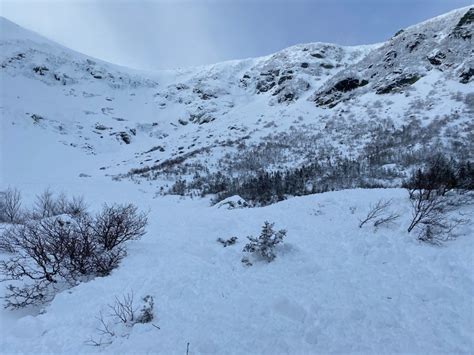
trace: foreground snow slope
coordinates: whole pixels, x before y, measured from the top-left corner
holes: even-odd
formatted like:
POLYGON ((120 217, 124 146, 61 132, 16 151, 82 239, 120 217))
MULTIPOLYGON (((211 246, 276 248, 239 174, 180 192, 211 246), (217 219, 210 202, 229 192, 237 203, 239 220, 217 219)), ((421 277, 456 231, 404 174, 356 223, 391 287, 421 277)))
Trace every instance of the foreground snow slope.
MULTIPOLYGON (((88 185, 54 185, 77 193, 84 192, 89 201, 131 201, 151 210, 149 231, 142 240, 131 243, 129 255, 111 276, 94 280, 62 293, 39 316, 3 311, 0 347, 4 353, 27 352, 52 352, 71 353, 104 351, 112 353, 148 353, 183 354, 189 341, 191 353, 323 353, 330 352, 395 353, 459 353, 472 351, 474 319, 472 297, 474 292, 473 263, 473 231, 471 225, 464 228, 462 237, 440 248, 420 244, 405 232, 409 209, 405 190, 349 190, 296 198, 264 208, 232 210, 208 206, 208 201, 160 197, 154 200, 150 194, 124 182, 95 191, 88 185), (92 336, 96 337, 99 321, 95 318, 101 311, 107 313, 115 297, 133 291, 137 299, 148 294, 155 296, 157 329, 150 324, 134 326, 127 337, 117 337, 111 345, 96 348, 83 344, 92 336), (245 236, 258 233, 264 220, 277 221, 276 228, 287 228, 288 234, 273 263, 256 262, 252 267, 245 267, 240 263, 245 236), (358 220, 379 198, 391 198, 402 217, 395 225, 377 230, 370 227, 358 228, 358 220), (237 245, 223 248, 215 239, 239 236, 237 245)), ((28 194, 34 191, 24 186, 28 194)))

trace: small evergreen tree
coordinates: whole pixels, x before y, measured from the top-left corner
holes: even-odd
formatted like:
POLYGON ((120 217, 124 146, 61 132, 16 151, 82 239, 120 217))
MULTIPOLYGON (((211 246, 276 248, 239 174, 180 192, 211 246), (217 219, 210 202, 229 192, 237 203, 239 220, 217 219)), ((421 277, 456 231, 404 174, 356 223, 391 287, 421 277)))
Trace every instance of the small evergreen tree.
POLYGON ((276 245, 282 242, 284 237, 286 236, 286 230, 281 230, 276 233, 273 229, 274 223, 270 223, 267 221, 265 221, 260 235, 259 237, 253 237, 251 236, 247 237, 250 242, 245 246, 243 250, 244 252, 255 253, 261 257, 268 262, 272 261, 276 258, 275 249, 276 245))

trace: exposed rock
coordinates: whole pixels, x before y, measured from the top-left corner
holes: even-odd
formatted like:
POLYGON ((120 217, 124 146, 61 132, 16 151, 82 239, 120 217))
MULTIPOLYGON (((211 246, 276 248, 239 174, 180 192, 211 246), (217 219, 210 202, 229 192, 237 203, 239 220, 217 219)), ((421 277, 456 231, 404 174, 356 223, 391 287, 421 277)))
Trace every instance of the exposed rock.
POLYGON ((406 44, 406 48, 410 51, 408 52, 413 52, 421 43, 422 41, 426 39, 426 35, 418 33, 414 35, 414 39, 406 44))
POLYGON ((284 84, 283 83, 287 80, 291 80, 293 77, 290 75, 283 75, 285 76, 281 76, 278 81, 278 85, 284 84))
POLYGON ((205 92, 203 89, 199 88, 194 88, 193 91, 193 93, 197 93, 200 98, 200 99, 205 100, 209 100, 218 97, 213 93, 209 92, 205 92))
POLYGON ((389 68, 393 66, 394 64, 394 62, 398 55, 396 51, 395 50, 391 50, 385 54, 385 56, 383 60, 385 63, 384 67, 387 68, 389 68))
POLYGON ((34 123, 38 123, 42 120, 46 119, 45 118, 41 116, 36 114, 32 114, 30 117, 33 119, 34 123))
POLYGON ((164 152, 166 150, 161 146, 155 146, 153 147, 147 151, 144 152, 144 154, 146 154, 156 151, 164 152))
POLYGON ((262 81, 259 81, 256 86, 257 93, 263 93, 268 91, 272 89, 276 84, 273 77, 267 77, 267 79, 262 81))
POLYGON ((400 91, 402 89, 412 85, 420 79, 420 76, 416 74, 409 74, 411 75, 406 75, 398 78, 394 80, 387 85, 380 87, 376 90, 376 94, 386 94, 400 91))
POLYGON ((46 74, 44 73, 50 70, 45 66, 35 66, 33 69, 34 72, 42 76, 43 76, 46 74))
POLYGON ((334 67, 334 65, 330 63, 320 63, 320 66, 326 69, 333 69, 334 67))
POLYGON ((466 13, 460 20, 450 35, 452 37, 456 38, 460 38, 464 40, 471 39, 472 37, 472 25, 474 22, 474 8, 470 8, 466 13))
POLYGON ((181 90, 185 90, 189 89, 189 86, 186 85, 182 83, 179 83, 175 85, 176 90, 180 91, 181 90))
POLYGON ((368 80, 361 80, 352 78, 348 78, 338 82, 334 87, 333 89, 334 91, 345 92, 351 91, 359 87, 360 87, 364 86, 368 84, 368 80))
POLYGON ((460 78, 461 78, 460 82, 464 84, 466 84, 470 82, 472 77, 474 76, 474 68, 470 68, 465 71, 461 73, 460 78))
POLYGON ((319 106, 327 106, 330 108, 334 107, 341 101, 342 97, 342 93, 346 93, 366 85, 370 82, 364 79, 350 78, 346 78, 336 83, 333 87, 326 91, 318 93, 314 98, 315 103, 319 106))
POLYGON ((211 122, 217 119, 208 112, 204 111, 200 111, 200 112, 190 114, 190 116, 189 121, 193 123, 202 124, 211 122))
POLYGON ((118 132, 117 131, 116 136, 120 139, 126 144, 130 144, 131 142, 131 138, 129 134, 127 132, 123 131, 122 132, 118 132))
POLYGON ((94 128, 97 130, 105 130, 110 129, 110 128, 104 125, 97 123, 94 128))
POLYGON ((441 65, 444 59, 446 59, 446 54, 442 53, 443 52, 439 52, 434 55, 429 57, 428 58, 429 62, 433 65, 437 66, 441 65))
POLYGON ((405 32, 403 29, 401 29, 395 33, 392 37, 393 38, 394 38, 405 32))

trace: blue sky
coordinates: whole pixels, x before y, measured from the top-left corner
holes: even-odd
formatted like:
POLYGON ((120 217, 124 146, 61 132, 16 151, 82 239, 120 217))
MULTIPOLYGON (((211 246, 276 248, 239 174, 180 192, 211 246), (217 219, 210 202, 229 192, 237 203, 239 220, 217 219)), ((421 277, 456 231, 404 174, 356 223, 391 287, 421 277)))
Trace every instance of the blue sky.
POLYGON ((388 38, 399 29, 459 7, 471 5, 471 1, 457 0, 289 0, 219 0, 170 0, 166 1, 80 0, 1 0, 0 15, 83 53, 119 64, 146 69, 164 69, 214 63, 220 61, 266 55, 294 44, 319 41, 351 45, 380 42, 388 38))

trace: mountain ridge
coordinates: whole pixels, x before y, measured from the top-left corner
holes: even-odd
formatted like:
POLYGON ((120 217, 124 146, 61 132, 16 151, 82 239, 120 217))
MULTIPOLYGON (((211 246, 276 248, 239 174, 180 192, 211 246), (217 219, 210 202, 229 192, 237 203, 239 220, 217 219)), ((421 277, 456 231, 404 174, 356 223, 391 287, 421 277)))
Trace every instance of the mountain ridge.
MULTIPOLYGON (((26 28, 3 16, 0 16, 0 28, 7 26, 10 27, 16 27, 22 32, 32 34, 37 37, 41 37, 43 40, 51 42, 75 52, 94 59, 119 67, 127 68, 131 70, 141 71, 150 73, 159 72, 164 72, 176 70, 183 70, 196 68, 203 68, 212 66, 223 63, 229 63, 237 61, 243 61, 251 59, 262 58, 269 57, 276 53, 295 47, 311 44, 332 45, 349 48, 354 47, 366 47, 379 46, 386 42, 379 42, 370 44, 350 45, 341 45, 336 43, 326 42, 319 42, 297 43, 279 50, 275 52, 261 56, 253 57, 232 59, 203 65, 178 68, 174 68, 151 70, 147 70, 140 68, 135 68, 122 65, 116 63, 108 62, 99 58, 71 49, 65 45, 59 43, 37 32, 26 28)), ((443 20, 450 17, 454 17, 472 8, 472 5, 457 8, 434 17, 429 18, 416 24, 405 27, 404 30, 412 29, 427 24, 431 22, 443 20)), ((3 32, 1 36, 5 36, 3 32)))

